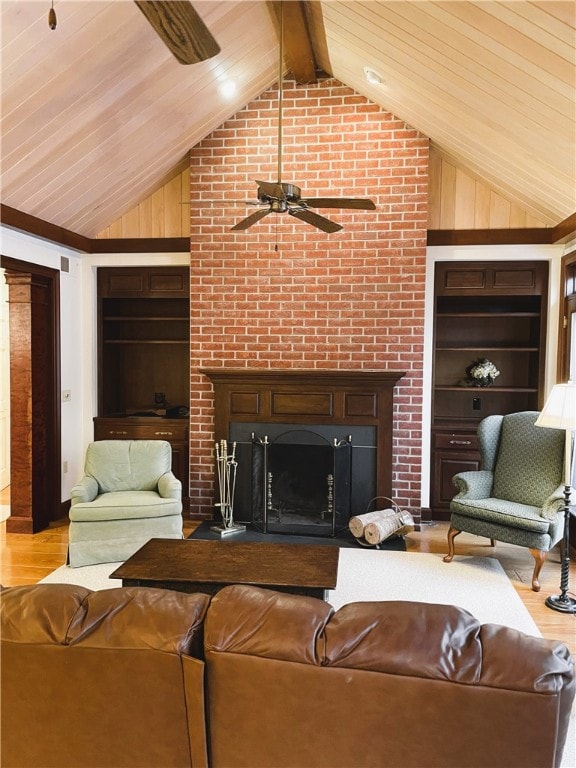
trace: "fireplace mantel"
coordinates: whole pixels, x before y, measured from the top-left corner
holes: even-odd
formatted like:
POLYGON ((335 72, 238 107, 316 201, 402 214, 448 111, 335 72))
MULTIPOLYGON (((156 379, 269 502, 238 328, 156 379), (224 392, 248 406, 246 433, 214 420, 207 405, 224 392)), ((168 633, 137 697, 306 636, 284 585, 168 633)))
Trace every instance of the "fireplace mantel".
POLYGON ((299 369, 205 368, 200 371, 210 379, 214 387, 215 407, 214 428, 216 441, 230 439, 230 425, 234 423, 306 424, 372 426, 376 428, 377 459, 376 496, 392 497, 393 388, 406 372, 395 370, 299 369))
POLYGON ((306 385, 313 383, 328 386, 332 384, 342 386, 355 386, 368 383, 392 386, 405 375, 405 371, 366 369, 351 370, 347 369, 276 369, 222 368, 203 368, 199 371, 216 383, 272 383, 306 385))

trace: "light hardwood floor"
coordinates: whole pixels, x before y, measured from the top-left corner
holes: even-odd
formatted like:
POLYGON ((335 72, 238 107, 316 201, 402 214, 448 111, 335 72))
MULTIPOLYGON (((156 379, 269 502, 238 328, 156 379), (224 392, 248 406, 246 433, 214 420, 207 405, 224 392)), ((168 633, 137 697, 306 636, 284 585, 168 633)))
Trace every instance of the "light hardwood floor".
MULTIPOLYGON (((456 540, 456 555, 494 556, 499 560, 538 627, 544 637, 564 641, 576 658, 576 616, 559 613, 546 607, 544 601, 548 594, 558 594, 560 578, 560 560, 558 548, 551 552, 543 568, 541 578, 542 590, 538 593, 532 592, 530 585, 533 562, 531 554, 525 549, 501 543, 492 548, 487 540, 463 533, 456 540)), ((36 534, 6 534, 6 522, 0 523, 0 583, 5 586, 36 583, 65 562, 68 537, 68 521, 64 520, 52 524, 49 528, 36 534)), ((448 523, 439 522, 423 526, 421 531, 411 533, 406 537, 407 549, 411 551, 445 553, 448 523)), ((570 562, 570 592, 574 596, 576 580, 576 562, 570 562)), ((185 535, 189 534, 198 524, 185 520, 185 535)))

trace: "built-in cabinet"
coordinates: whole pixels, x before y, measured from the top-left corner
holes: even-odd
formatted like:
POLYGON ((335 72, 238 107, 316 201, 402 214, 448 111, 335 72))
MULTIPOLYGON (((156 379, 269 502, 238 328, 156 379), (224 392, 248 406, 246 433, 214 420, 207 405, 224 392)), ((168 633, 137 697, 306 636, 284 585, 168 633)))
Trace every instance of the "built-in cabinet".
POLYGON ((543 397, 547 308, 548 266, 547 262, 438 262, 435 273, 435 296, 432 445, 431 507, 433 519, 449 519, 449 503, 456 491, 452 484, 452 476, 458 472, 477 469, 480 461, 476 433, 479 421, 488 415, 540 409, 543 397), (489 387, 472 386, 467 378, 466 367, 484 357, 493 363, 501 373, 489 387))
POLYGON ((189 269, 185 267, 98 268, 98 416, 94 420, 94 439, 164 439, 172 444, 173 470, 183 484, 183 498, 186 506, 189 493, 189 418, 190 356, 189 269))

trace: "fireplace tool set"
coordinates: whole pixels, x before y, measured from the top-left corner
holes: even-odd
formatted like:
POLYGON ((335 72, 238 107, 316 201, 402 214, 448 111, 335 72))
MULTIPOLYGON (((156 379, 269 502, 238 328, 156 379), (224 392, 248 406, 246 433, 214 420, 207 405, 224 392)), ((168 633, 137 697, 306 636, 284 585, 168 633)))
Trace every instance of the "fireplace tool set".
POLYGON ((222 440, 215 444, 215 449, 219 495, 220 500, 216 505, 220 510, 222 518, 222 525, 211 526, 211 530, 224 535, 245 531, 246 525, 235 523, 233 517, 233 509, 237 464, 235 456, 236 452, 236 442, 232 443, 230 451, 226 440, 222 440))

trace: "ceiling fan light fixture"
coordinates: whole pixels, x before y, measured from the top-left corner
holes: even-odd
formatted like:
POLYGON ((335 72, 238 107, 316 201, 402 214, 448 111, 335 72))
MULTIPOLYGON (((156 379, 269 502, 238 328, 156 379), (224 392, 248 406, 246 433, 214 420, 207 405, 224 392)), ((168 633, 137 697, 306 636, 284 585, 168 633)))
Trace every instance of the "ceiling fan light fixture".
POLYGON ((232 99, 235 95, 237 91, 237 86, 235 81, 231 79, 226 79, 220 83, 218 89, 220 94, 223 98, 227 100, 232 99))

